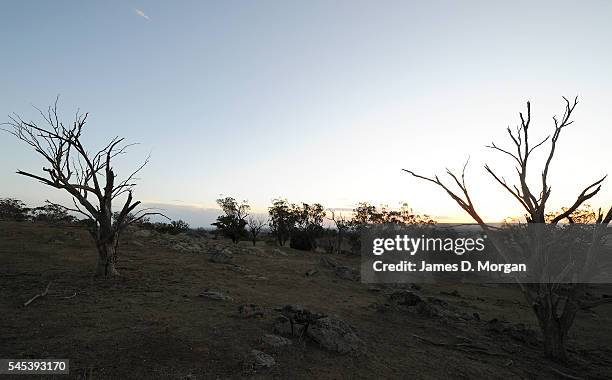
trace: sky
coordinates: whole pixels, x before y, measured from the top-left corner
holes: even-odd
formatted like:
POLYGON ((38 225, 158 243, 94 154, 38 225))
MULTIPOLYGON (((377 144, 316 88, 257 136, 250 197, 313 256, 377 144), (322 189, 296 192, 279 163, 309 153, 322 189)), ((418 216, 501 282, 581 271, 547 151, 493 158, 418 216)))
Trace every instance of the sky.
MULTIPOLYGON (((507 158, 484 147, 492 141, 507 146, 506 126, 515 126, 527 100, 532 101, 532 139, 552 133, 552 115, 563 113, 563 97, 580 96, 573 125, 563 131, 550 173, 552 209, 570 205, 584 187, 610 171, 612 75, 612 2, 606 1, 190 1, 0 1, 0 121, 6 121, 11 112, 38 121, 33 105, 46 108, 59 95, 60 113, 70 122, 78 109, 90 113, 85 141, 93 150, 117 134, 138 144, 116 164, 118 173, 127 173, 148 155, 152 154, 134 194, 146 204, 164 208, 171 218, 182 218, 196 225, 208 225, 217 213, 215 199, 222 195, 248 200, 256 212, 264 212, 273 198, 284 197, 293 202, 320 202, 329 208, 350 209, 360 200, 394 207, 405 201, 417 212, 429 214, 442 221, 468 221, 468 217, 443 191, 400 171, 407 167, 425 175, 444 174, 445 168, 459 169, 470 156, 467 178, 477 208, 487 220, 498 221, 507 216, 521 214, 519 206, 482 169, 486 161, 511 180, 514 168, 507 158)), ((36 153, 7 133, 0 133, 0 197, 16 197, 31 203, 69 200, 63 193, 16 174, 15 169, 39 171, 43 163, 36 153)), ((595 207, 612 204, 612 177, 592 203, 595 207)), ((536 181, 540 170, 531 173, 536 181)))

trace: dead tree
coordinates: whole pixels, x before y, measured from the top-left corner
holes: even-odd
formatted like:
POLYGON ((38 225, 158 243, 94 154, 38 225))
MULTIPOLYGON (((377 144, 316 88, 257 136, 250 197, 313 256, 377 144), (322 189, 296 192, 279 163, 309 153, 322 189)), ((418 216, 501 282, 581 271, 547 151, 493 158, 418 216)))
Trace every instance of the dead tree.
POLYGON ((98 254, 96 276, 110 276, 118 274, 115 267, 117 258, 117 244, 119 233, 129 224, 151 215, 162 215, 149 209, 134 210, 142 203, 133 199, 132 191, 135 184, 136 176, 148 162, 148 158, 124 180, 118 180, 112 166, 113 160, 126 152, 127 148, 134 144, 124 144, 124 138, 115 137, 99 151, 92 153, 85 148, 82 142, 82 135, 88 115, 77 112, 74 122, 66 126, 58 117, 57 98, 55 103, 44 112, 37 108, 44 121, 44 127, 33 121, 24 121, 17 113, 11 116, 3 129, 30 146, 46 160, 46 166, 42 168, 42 174, 35 174, 18 169, 17 174, 33 178, 46 185, 66 192, 72 196, 73 207, 60 206, 69 211, 85 216, 89 222, 91 234, 95 242, 98 254), (122 205, 113 221, 113 200, 122 200, 122 205))
POLYGON ((247 220, 247 225, 249 234, 254 247, 258 240, 258 236, 259 236, 263 227, 267 224, 267 220, 260 218, 254 218, 253 216, 249 216, 247 220))
MULTIPOLYGON (((576 97, 572 103, 565 96, 565 109, 562 118, 553 117, 554 129, 551 135, 533 144, 530 140, 531 106, 527 101, 527 114, 520 113, 520 122, 515 131, 508 126, 507 131, 512 143, 512 149, 505 149, 493 143, 487 147, 503 154, 511 159, 516 165, 517 184, 510 184, 487 164, 485 169, 502 188, 514 198, 526 212, 525 216, 528 224, 541 224, 548 223, 554 225, 564 220, 573 223, 572 215, 587 201, 592 198, 599 192, 605 176, 584 188, 573 203, 556 216, 547 218, 547 202, 551 194, 551 187, 548 183, 549 169, 554 156, 559 138, 564 128, 572 124, 571 116, 578 102, 576 97), (528 184, 527 175, 532 168, 530 158, 535 150, 549 142, 547 158, 541 171, 540 188, 534 191, 535 187, 528 184)), ((558 361, 566 361, 566 341, 568 332, 579 310, 591 308, 603 303, 612 302, 612 298, 605 298, 589 302, 585 301, 586 285, 575 281, 568 283, 519 284, 527 300, 535 312, 543 335, 546 355, 558 361)), ((410 170, 402 169, 415 177, 433 183, 441 188, 486 231, 492 231, 493 227, 485 223, 476 209, 465 181, 466 162, 460 176, 447 169, 447 173, 458 190, 454 190, 437 176, 429 177, 418 174, 410 170)), ((600 245, 607 234, 606 229, 612 219, 612 207, 604 214, 600 208, 593 227, 591 246, 600 245)), ((587 256, 584 272, 591 271, 596 264, 592 257, 587 256)), ((500 244, 493 243, 500 251, 500 244)))
POLYGON ((340 254, 342 250, 343 239, 350 227, 350 221, 340 213, 336 216, 335 210, 329 209, 331 217, 327 218, 333 222, 336 229, 336 237, 335 250, 337 254, 340 254))

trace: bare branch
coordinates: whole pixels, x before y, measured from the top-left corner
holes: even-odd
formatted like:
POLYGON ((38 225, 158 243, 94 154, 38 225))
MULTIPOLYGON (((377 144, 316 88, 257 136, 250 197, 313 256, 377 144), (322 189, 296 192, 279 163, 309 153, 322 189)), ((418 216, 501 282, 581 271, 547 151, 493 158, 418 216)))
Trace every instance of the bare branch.
POLYGON ((601 189, 601 183, 607 178, 607 174, 599 180, 586 187, 577 198, 573 205, 564 212, 560 214, 551 220, 551 224, 555 224, 564 219, 568 217, 575 211, 585 202, 589 199, 596 195, 601 189), (595 187, 596 187, 593 191, 589 191, 595 187))

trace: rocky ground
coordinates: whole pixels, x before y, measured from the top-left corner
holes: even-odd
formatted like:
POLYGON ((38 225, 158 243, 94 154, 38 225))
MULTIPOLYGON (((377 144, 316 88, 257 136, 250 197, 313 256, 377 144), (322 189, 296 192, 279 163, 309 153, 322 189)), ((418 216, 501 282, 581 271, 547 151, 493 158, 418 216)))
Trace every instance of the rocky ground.
MULTIPOLYGON (((246 243, 238 245, 209 235, 164 235, 136 229, 123 235, 120 245, 119 279, 92 279, 95 251, 87 233, 78 227, 56 227, 43 224, 0 222, 0 358, 70 358, 70 378, 129 379, 159 378, 182 379, 269 378, 289 379, 392 378, 468 378, 612 378, 612 304, 579 315, 569 339, 571 363, 563 365, 548 361, 542 354, 542 343, 534 317, 517 289, 506 285, 447 285, 375 286, 359 283, 359 258, 298 251, 261 244, 253 247, 246 243), (50 285, 47 294, 23 305, 50 285)), ((591 289, 595 296, 612 293, 610 285, 591 289)))

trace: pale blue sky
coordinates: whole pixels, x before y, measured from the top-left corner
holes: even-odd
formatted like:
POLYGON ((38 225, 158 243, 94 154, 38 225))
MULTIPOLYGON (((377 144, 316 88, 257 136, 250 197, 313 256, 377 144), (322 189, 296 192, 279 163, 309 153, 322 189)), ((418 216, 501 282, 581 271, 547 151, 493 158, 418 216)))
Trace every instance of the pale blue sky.
MULTIPOLYGON (((152 158, 135 195, 150 203, 212 207, 219 193, 247 200, 263 210, 275 196, 284 196, 293 201, 319 201, 330 207, 350 208, 361 199, 393 205, 406 200, 418 211, 451 218, 464 217, 459 208, 440 191, 399 172, 404 166, 426 173, 443 173, 444 166, 459 167, 469 154, 473 160, 468 177, 483 215, 494 220, 519 210, 491 181, 481 168, 484 160, 512 170, 504 158, 482 148, 492 140, 503 141, 505 125, 514 125, 526 99, 533 101, 533 133, 543 136, 551 132, 551 116, 562 111, 561 95, 581 97, 573 126, 565 131, 559 146, 559 159, 551 170, 554 206, 569 204, 586 183, 609 171, 612 110, 612 1, 223 1, 4 1, 0 3, 0 116, 16 111, 27 118, 37 117, 30 105, 47 106, 59 93, 61 110, 69 121, 77 108, 90 112, 88 142, 97 147, 114 134, 140 143, 120 166, 126 170, 151 151, 152 158)), ((5 133, 0 136, 0 196, 18 197, 34 203, 65 197, 35 182, 14 174, 15 168, 35 170, 42 165, 37 155, 5 133)), ((175 218, 183 214, 194 224, 207 224, 212 216, 201 210, 168 207, 175 218)), ((612 201, 612 183, 608 183, 598 199, 603 203, 612 201)))

